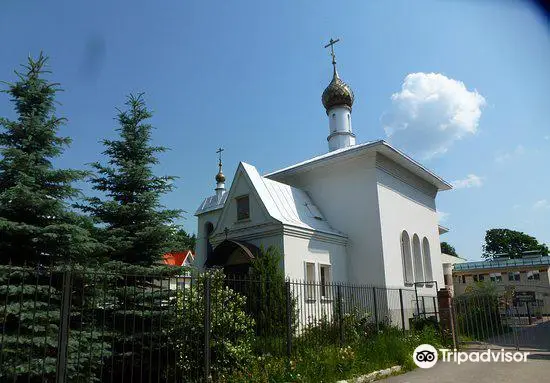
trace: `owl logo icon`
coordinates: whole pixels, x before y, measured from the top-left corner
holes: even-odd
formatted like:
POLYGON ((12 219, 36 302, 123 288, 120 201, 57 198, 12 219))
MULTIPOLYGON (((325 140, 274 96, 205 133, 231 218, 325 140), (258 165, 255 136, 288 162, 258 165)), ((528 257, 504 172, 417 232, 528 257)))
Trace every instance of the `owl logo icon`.
POLYGON ((430 368, 434 366, 437 362, 438 358, 438 354, 436 349, 432 346, 428 344, 422 344, 415 349, 413 353, 413 360, 416 365, 421 368, 430 368))

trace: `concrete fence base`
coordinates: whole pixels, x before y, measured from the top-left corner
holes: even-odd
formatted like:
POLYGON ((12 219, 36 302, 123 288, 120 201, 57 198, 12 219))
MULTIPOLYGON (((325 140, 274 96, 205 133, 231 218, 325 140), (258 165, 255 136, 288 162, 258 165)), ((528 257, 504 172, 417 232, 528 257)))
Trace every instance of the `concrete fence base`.
POLYGON ((393 366, 393 367, 377 371, 372 372, 368 374, 355 378, 347 380, 341 380, 336 383, 364 383, 371 382, 375 380, 389 376, 393 374, 401 371, 402 367, 400 366, 393 366))

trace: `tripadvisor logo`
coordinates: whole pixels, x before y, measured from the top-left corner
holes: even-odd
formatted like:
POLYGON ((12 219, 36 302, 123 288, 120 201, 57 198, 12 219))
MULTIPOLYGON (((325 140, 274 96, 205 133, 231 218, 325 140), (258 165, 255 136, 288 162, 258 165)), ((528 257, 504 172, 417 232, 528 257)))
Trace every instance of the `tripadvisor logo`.
POLYGON ((437 362, 438 358, 438 353, 436 349, 432 345, 426 344, 422 344, 415 349, 413 353, 413 360, 416 365, 421 368, 430 368, 434 366, 437 362))
MULTIPOLYGON (((453 362, 459 364, 466 362, 526 362, 529 352, 524 352, 514 351, 516 352, 506 351, 503 349, 496 351, 489 349, 482 351, 472 351, 468 352, 446 349, 439 349, 442 362, 453 362)), ((422 344, 415 349, 413 353, 413 360, 416 365, 421 368, 431 368, 438 362, 438 351, 432 345, 426 344, 422 344)))

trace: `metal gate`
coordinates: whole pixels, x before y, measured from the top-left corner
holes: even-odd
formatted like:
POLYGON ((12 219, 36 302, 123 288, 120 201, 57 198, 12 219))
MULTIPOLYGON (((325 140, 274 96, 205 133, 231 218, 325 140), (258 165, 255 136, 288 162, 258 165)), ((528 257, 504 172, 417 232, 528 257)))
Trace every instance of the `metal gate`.
POLYGON ((453 308, 456 337, 459 347, 477 348, 507 348, 541 350, 550 350, 550 287, 532 284, 518 285, 520 284, 497 289, 476 290, 457 297, 453 298, 453 308))

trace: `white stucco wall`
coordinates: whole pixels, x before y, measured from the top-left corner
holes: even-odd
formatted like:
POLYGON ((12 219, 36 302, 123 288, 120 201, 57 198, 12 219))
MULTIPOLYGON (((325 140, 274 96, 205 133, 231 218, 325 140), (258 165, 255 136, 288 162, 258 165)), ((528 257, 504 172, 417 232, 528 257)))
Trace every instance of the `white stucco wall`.
POLYGON ((224 228, 228 228, 230 237, 238 236, 247 231, 251 227, 274 222, 267 212, 257 195, 253 192, 253 188, 246 176, 242 173, 238 172, 231 186, 228 197, 219 222, 214 231, 214 236, 225 238, 224 228), (237 205, 236 198, 244 195, 249 195, 249 203, 250 219, 237 221, 237 205))
POLYGON ((195 255, 194 266, 199 270, 204 270, 204 264, 206 260, 207 249, 206 245, 207 241, 206 225, 208 221, 215 227, 221 213, 221 209, 218 209, 201 214, 197 216, 198 225, 197 230, 197 237, 195 251, 195 255))
MULTIPOLYGON (((421 185, 411 185, 411 181, 406 182, 395 175, 388 173, 385 169, 377 168, 377 184, 382 238, 385 267, 385 279, 388 286, 404 286, 404 281, 401 251, 401 233, 406 230, 410 238, 412 247, 415 234, 419 237, 421 250, 423 250, 422 244, 423 238, 427 238, 429 242, 430 255, 433 280, 437 281, 439 287, 443 287, 443 275, 438 228, 438 220, 435 208, 435 198, 436 190, 420 190, 421 185)), ((422 288, 419 292, 423 295, 435 295, 435 286, 422 288)))
POLYGON ((322 167, 293 177, 285 177, 278 180, 303 189, 307 192, 333 228, 347 235, 348 239, 347 251, 348 255, 347 269, 349 282, 382 286, 385 282, 384 267, 382 261, 382 248, 380 222, 377 204, 376 172, 374 166, 374 156, 359 156, 350 160, 326 167, 322 167))
MULTIPOLYGON (((414 234, 418 234, 421 250, 423 238, 427 238, 429 242, 432 275, 441 288, 443 284, 443 272, 440 257, 440 245, 435 200, 437 188, 382 155, 370 153, 326 166, 319 166, 307 172, 285 176, 279 176, 275 179, 306 190, 334 229, 341 231, 348 236, 348 280, 353 283, 383 286, 404 287, 400 235, 403 230, 407 230, 410 236, 412 245, 414 234)), ((435 295, 435 285, 420 289, 420 295, 435 295)))
POLYGON ((315 263, 315 271, 317 284, 320 280, 319 265, 331 265, 331 279, 335 282, 344 282, 348 280, 347 269, 347 256, 345 246, 342 244, 328 242, 313 238, 302 238, 289 235, 284 235, 284 248, 285 258, 284 260, 285 274, 291 279, 305 280, 305 262, 315 263))
MULTIPOLYGON (((210 242, 214 248, 226 238, 224 230, 228 228, 227 238, 251 243, 259 248, 263 246, 266 250, 270 245, 278 248, 282 255, 284 250, 283 241, 283 231, 282 224, 270 217, 248 179, 243 173, 237 172, 228 195, 224 208, 215 211, 202 214, 198 216, 198 234, 196 251, 200 264, 204 265, 206 258, 206 241, 205 226, 206 222, 213 222, 214 230, 210 238, 210 242), (249 195, 249 206, 250 218, 242 220, 237 220, 237 205, 236 198, 244 195, 249 195)), ((285 264, 281 259, 281 269, 285 264)))

